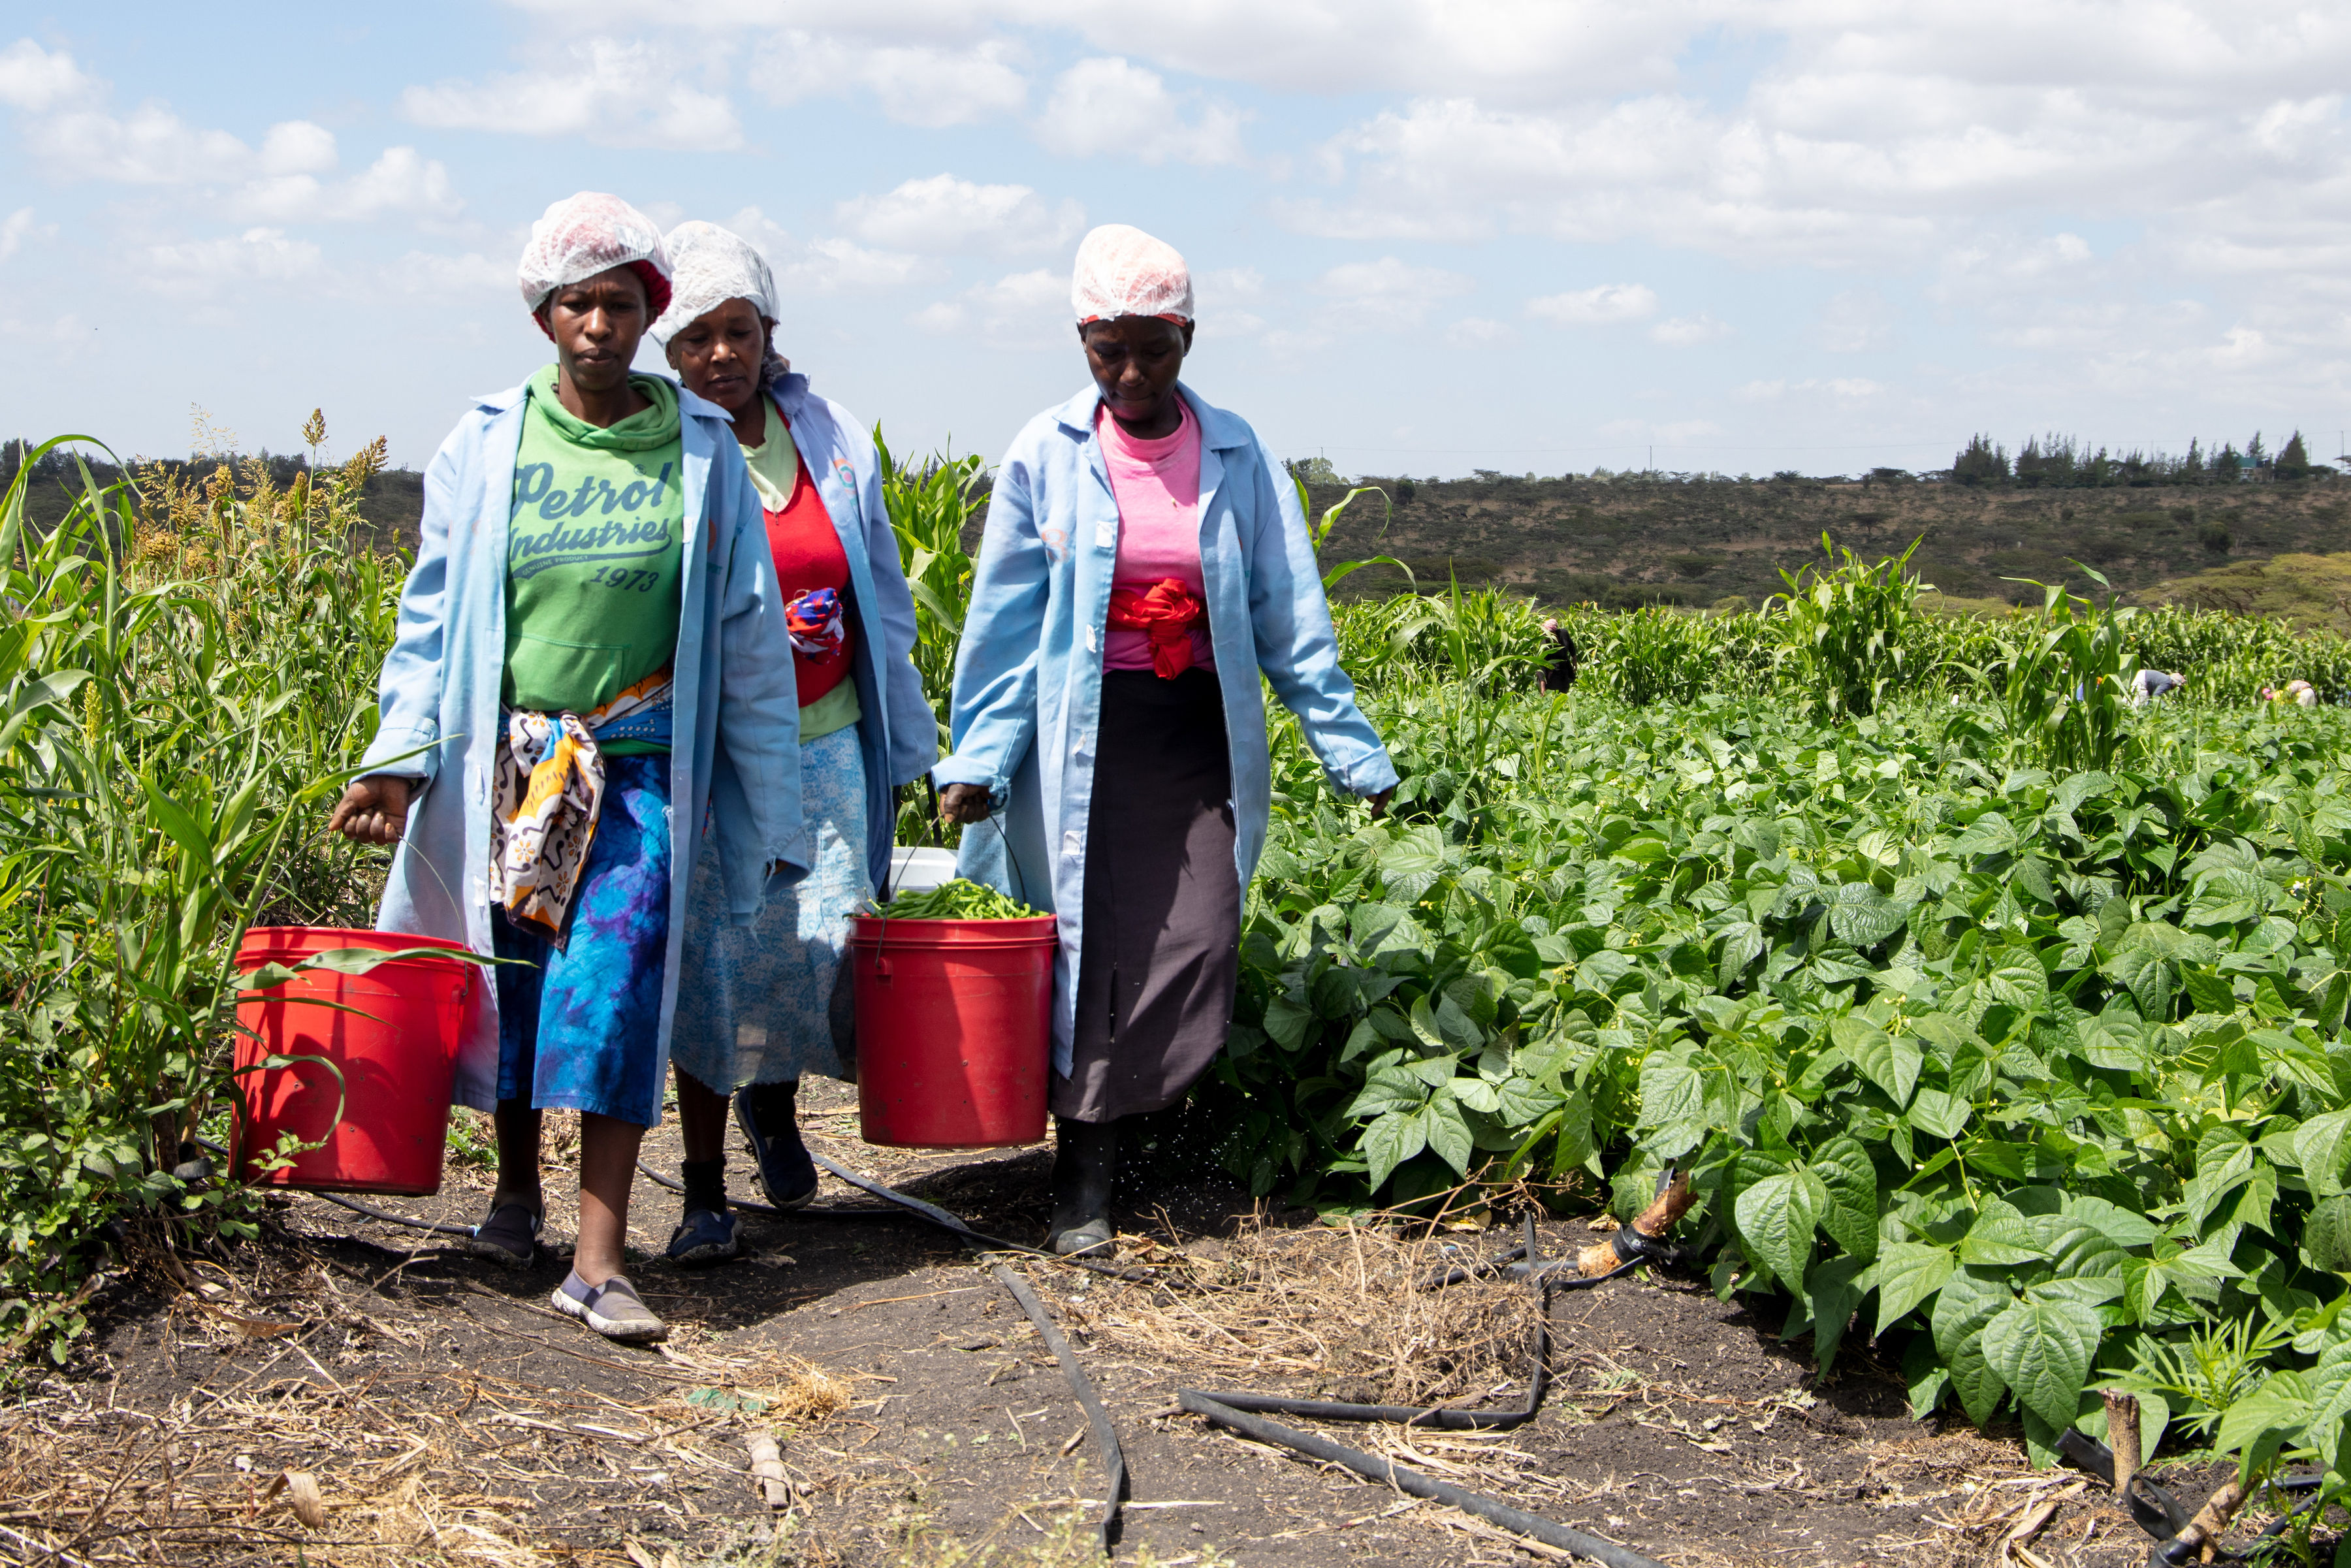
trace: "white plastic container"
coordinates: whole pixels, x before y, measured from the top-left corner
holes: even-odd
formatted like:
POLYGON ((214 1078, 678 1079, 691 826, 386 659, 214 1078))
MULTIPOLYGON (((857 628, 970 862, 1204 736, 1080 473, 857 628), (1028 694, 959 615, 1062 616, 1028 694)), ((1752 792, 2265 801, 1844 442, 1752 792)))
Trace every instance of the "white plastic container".
POLYGON ((956 878, 956 853, 951 849, 925 846, 897 846, 893 852, 890 883, 891 895, 927 892, 956 878))

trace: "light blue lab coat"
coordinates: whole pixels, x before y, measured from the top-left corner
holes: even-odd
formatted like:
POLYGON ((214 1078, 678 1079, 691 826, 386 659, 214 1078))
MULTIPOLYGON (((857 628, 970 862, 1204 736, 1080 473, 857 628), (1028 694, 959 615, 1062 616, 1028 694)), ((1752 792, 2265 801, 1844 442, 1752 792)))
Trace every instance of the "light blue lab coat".
MULTIPOLYGON (((507 553, 515 463, 528 398, 522 386, 476 400, 427 467, 419 553, 400 601, 397 634, 380 677, 380 725, 361 768, 422 780, 379 910, 378 929, 445 937, 486 956, 494 953, 488 882, 494 756, 500 739, 507 553)), ((726 411, 680 387, 684 534, 671 758, 673 871, 656 1083, 664 1080, 691 876, 707 816, 733 921, 748 925, 770 884, 786 887, 811 864, 799 804, 797 689, 763 514, 726 411)), ((494 1108, 499 1068, 496 989, 483 971, 472 984, 453 1098, 482 1111, 494 1108)))
POLYGON ((852 599, 858 632, 852 667, 862 715, 859 725, 866 797, 868 877, 878 893, 887 876, 896 822, 891 788, 923 777, 937 758, 938 726, 911 658, 917 633, 916 614, 883 496, 878 453, 870 433, 837 404, 809 391, 808 377, 796 372, 786 375, 769 390, 792 430, 793 439, 830 516, 850 565, 852 599))
MULTIPOLYGON (((932 769, 937 783, 983 786, 1001 809, 993 824, 966 828, 958 869, 1058 915, 1054 1026, 1056 1071, 1071 1071, 1089 812, 1094 787, 1105 628, 1120 521, 1094 425, 1102 394, 1092 388, 1030 422, 1016 438, 997 476, 957 664, 951 720, 952 755, 932 769)), ((1342 667, 1318 565, 1293 486, 1248 423, 1178 386, 1201 428, 1200 551, 1211 641, 1222 691, 1234 795, 1236 872, 1245 894, 1269 831, 1270 765, 1260 672, 1299 726, 1336 789, 1360 797, 1393 787, 1399 777, 1342 667)))

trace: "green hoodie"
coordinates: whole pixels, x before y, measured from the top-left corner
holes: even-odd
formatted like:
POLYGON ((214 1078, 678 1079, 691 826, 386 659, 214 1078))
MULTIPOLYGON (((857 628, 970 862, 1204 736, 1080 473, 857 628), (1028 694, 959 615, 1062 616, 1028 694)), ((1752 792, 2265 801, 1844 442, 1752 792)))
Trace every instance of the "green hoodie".
MULTIPOLYGON (((504 702, 532 711, 589 713, 629 686, 674 664, 679 624, 684 534, 681 425, 676 389, 660 377, 632 376, 632 383, 653 405, 604 429, 590 425, 567 412, 555 394, 555 367, 548 366, 531 379, 516 465, 508 547, 504 702)), ((617 741, 605 748, 615 755, 667 749, 653 743, 617 741)))

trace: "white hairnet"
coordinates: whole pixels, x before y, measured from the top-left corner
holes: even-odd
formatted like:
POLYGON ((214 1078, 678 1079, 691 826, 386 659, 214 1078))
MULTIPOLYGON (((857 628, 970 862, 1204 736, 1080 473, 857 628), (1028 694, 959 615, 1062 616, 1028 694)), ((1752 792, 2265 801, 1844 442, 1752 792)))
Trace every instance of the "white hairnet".
POLYGON ((759 384, 766 387, 789 370, 789 363, 776 350, 771 329, 779 318, 779 307, 770 265, 752 245, 730 230, 695 219, 677 225, 663 242, 673 269, 673 294, 670 306, 649 329, 653 340, 665 348, 674 336, 697 319, 735 298, 747 300, 771 329, 759 384))
POLYGON ((656 317, 669 305, 671 269, 657 225, 621 198, 604 193, 582 192, 550 204, 535 225, 518 267, 519 286, 528 307, 536 313, 555 290, 619 266, 633 266, 646 283, 651 308, 656 317))
POLYGON ((1072 285, 1072 304, 1080 324, 1127 315, 1158 317, 1187 323, 1194 319, 1194 302, 1188 267, 1175 248, 1131 225, 1113 224, 1096 227, 1086 235, 1077 251, 1072 285))

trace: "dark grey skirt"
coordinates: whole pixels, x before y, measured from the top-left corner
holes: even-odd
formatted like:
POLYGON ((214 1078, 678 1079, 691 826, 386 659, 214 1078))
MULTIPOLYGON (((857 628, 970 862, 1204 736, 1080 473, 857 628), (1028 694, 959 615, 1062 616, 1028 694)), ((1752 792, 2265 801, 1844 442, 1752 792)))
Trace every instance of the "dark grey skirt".
POLYGON ((1169 681, 1148 670, 1104 672, 1097 760, 1090 809, 1071 1075, 1054 1078, 1050 1109, 1057 1114, 1092 1124, 1165 1108, 1181 1099, 1223 1046, 1229 1030, 1237 985, 1241 900, 1236 863, 1230 764, 1219 685, 1215 673, 1196 667, 1169 681))

